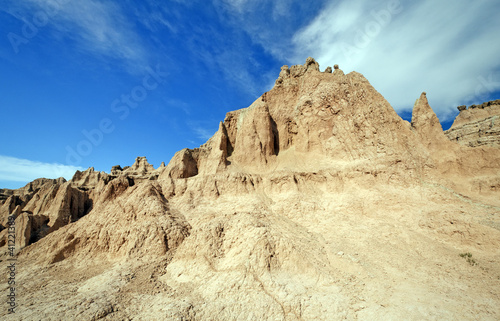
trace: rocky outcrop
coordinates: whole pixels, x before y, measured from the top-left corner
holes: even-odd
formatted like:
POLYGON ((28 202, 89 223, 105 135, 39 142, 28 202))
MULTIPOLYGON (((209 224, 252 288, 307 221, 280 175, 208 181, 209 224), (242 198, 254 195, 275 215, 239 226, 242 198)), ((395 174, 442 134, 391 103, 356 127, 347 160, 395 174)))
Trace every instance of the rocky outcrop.
POLYGON ((228 163, 228 152, 229 148, 228 143, 228 136, 226 126, 220 121, 218 130, 209 140, 206 144, 202 145, 198 151, 197 161, 199 170, 206 175, 212 175, 218 172, 225 170, 228 163))
POLYGON ((449 148, 450 144, 443 131, 438 118, 430 106, 427 99, 425 91, 415 102, 412 114, 411 125, 412 129, 419 135, 420 141, 423 144, 429 149, 434 151, 438 151, 449 148))
MULTIPOLYGON (((305 65, 295 65, 290 68, 286 65, 281 67, 281 71, 278 78, 275 82, 277 86, 281 85, 286 79, 291 77, 294 78, 302 77, 306 72, 310 71, 314 71, 319 72, 319 64, 311 57, 307 57, 305 65)), ((328 73, 328 67, 325 73, 328 73)), ((330 71, 331 73, 331 67, 329 67, 330 71)))
POLYGON ((82 172, 77 170, 71 180, 71 185, 85 191, 91 190, 95 189, 100 183, 108 184, 107 183, 111 179, 107 173, 99 171, 94 171, 96 170, 92 167, 82 172))
POLYGON ((277 153, 279 149, 279 138, 274 136, 277 135, 276 124, 270 114, 268 104, 261 99, 258 99, 249 107, 231 114, 226 115, 225 124, 227 120, 228 131, 235 135, 228 140, 233 141, 233 152, 230 158, 239 164, 254 165, 266 165, 277 153), (237 119, 236 124, 232 119, 237 119))
POLYGON ((198 153, 192 150, 186 148, 176 153, 166 168, 165 173, 170 177, 175 179, 180 178, 188 178, 194 176, 198 174, 198 164, 196 160, 193 155, 198 156, 198 153))
POLYGON ((64 178, 56 179, 38 179, 17 190, 7 190, 5 199, 0 207, 0 244, 6 245, 8 236, 7 230, 9 219, 15 220, 16 232, 16 251, 36 242, 61 228, 77 221, 93 209, 95 201, 100 199, 114 188, 116 184, 108 185, 112 182, 126 181, 126 186, 132 186, 137 182, 148 180, 157 179, 163 167, 155 170, 145 157, 137 157, 133 165, 122 168, 118 165, 113 167, 110 174, 103 172, 97 171, 92 167, 84 171, 77 171, 68 183, 64 178))
MULTIPOLYGON (((320 73, 318 63, 309 57, 304 65, 282 67, 276 85, 248 107, 228 113, 215 134, 199 148, 181 150, 167 163, 156 169, 142 156, 131 166, 113 166, 110 174, 89 169, 75 174, 71 181, 42 181, 32 184, 29 192, 11 191, 1 206, 0 246, 3 251, 8 244, 8 222, 16 222, 15 252, 22 272, 18 274, 20 304, 15 314, 23 319, 210 320, 341 320, 458 319, 470 314, 480 319, 498 319, 500 263, 500 219, 494 214, 500 205, 500 155, 497 148, 483 146, 468 148, 447 140, 424 92, 415 103, 411 123, 404 121, 360 73, 345 73, 337 65, 320 73)), ((489 105, 470 113, 474 117, 489 110, 489 105)), ((460 112, 465 124, 470 109, 460 112)), ((7 284, 6 274, 1 274, 0 283, 7 284)))
POLYGON ((496 99, 498 100, 494 100, 482 103, 483 104, 478 105, 472 104, 474 105, 469 106, 469 109, 474 109, 478 108, 479 109, 483 109, 487 107, 494 106, 500 106, 500 99, 496 99))
POLYGON ((123 170, 121 166, 119 165, 114 165, 116 166, 112 166, 111 171, 111 175, 116 176, 120 175, 123 170))
POLYGON ((500 147, 500 100, 496 100, 477 105, 471 105, 468 109, 463 106, 459 106, 458 108, 460 112, 453 124, 445 133, 449 140, 457 142, 461 145, 470 147, 485 146, 500 147))
MULTIPOLYGON (((302 157, 314 156, 331 157, 340 161, 350 161, 367 159, 388 160, 393 157, 406 158, 415 156, 421 151, 409 146, 419 146, 406 123, 398 116, 389 104, 370 84, 361 74, 355 72, 345 75, 336 64, 334 73, 320 72, 317 63, 309 58, 305 65, 291 66, 283 66, 274 88, 257 100, 248 108, 228 113, 224 121, 231 151, 227 161, 247 167, 260 168, 281 163, 295 153, 305 153, 302 157)), ((313 166, 316 161, 311 158, 310 162, 313 166)))
MULTIPOLYGON (((0 205, 4 203, 11 196, 16 196, 18 200, 23 200, 19 202, 25 202, 45 184, 61 184, 67 182, 63 177, 59 177, 61 178, 55 179, 38 178, 19 189, 11 190, 13 189, 0 189, 0 205)), ((0 218, 2 215, 0 209, 0 218)))
POLYGON ((43 251, 40 247, 26 252, 27 256, 38 262, 49 263, 56 263, 72 257, 77 257, 84 261, 86 256, 96 258, 97 253, 101 253, 105 257, 135 258, 162 257, 175 250, 190 233, 190 227, 182 215, 171 210, 157 183, 148 181, 135 188, 131 187, 127 179, 120 177, 110 182, 96 202, 96 209, 84 218, 85 229, 81 229, 77 224, 68 225, 64 231, 59 230, 47 237, 48 246, 53 250, 49 252, 43 251))
POLYGON ((132 175, 144 175, 155 170, 153 166, 154 165, 149 164, 146 158, 147 157, 137 157, 134 163, 130 168, 126 169, 126 173, 127 172, 132 175))
MULTIPOLYGON (((23 209, 30 200, 42 190, 46 190, 48 188, 62 185, 67 181, 62 177, 58 179, 47 179, 43 178, 37 179, 29 183, 25 186, 19 189, 13 190, 3 190, 4 192, 5 200, 0 203, 0 229, 5 228, 8 221, 8 216, 14 214, 17 207, 23 209)), ((13 216, 17 218, 17 214, 13 216)))
MULTIPOLYGON (((1 210, 1 225, 7 229, 9 220, 15 220, 16 232, 16 249, 19 250, 26 246, 39 240, 49 234, 68 224, 76 221, 88 213, 92 208, 92 202, 87 193, 71 186, 70 182, 65 183, 49 181, 39 187, 32 197, 26 202, 15 203, 15 196, 12 196, 11 201, 5 203, 1 210)), ((0 234, 0 243, 6 244, 8 237, 8 232, 5 228, 0 234)))
POLYGON ((199 148, 191 149, 184 149, 176 153, 167 166, 160 167, 159 171, 161 172, 159 179, 166 178, 170 178, 174 179, 181 178, 188 178, 202 173, 205 175, 210 174, 214 174, 225 169, 227 164, 228 151, 230 148, 226 129, 224 124, 221 122, 218 130, 212 138, 199 148))
POLYGON ((111 171, 111 175, 91 168, 84 171, 77 171, 68 183, 63 178, 56 180, 38 179, 17 190, 11 191, 8 197, 0 207, 0 244, 6 245, 8 236, 7 230, 9 219, 15 220, 16 232, 16 242, 15 247, 17 251, 36 242, 61 228, 77 221, 93 209, 95 201, 102 199, 104 195, 109 195, 108 200, 114 198, 108 193, 118 186, 124 186, 114 183, 125 181, 127 186, 133 186, 136 182, 157 178, 159 174, 145 157, 137 157, 135 163, 129 167, 114 166, 111 171))
POLYGON ((153 165, 148 162, 146 157, 137 157, 133 165, 131 166, 126 166, 122 168, 120 165, 113 166, 111 170, 111 175, 110 179, 117 177, 123 176, 130 180, 131 184, 133 181, 152 180, 157 179, 160 173, 162 168, 161 166, 156 170, 153 165))

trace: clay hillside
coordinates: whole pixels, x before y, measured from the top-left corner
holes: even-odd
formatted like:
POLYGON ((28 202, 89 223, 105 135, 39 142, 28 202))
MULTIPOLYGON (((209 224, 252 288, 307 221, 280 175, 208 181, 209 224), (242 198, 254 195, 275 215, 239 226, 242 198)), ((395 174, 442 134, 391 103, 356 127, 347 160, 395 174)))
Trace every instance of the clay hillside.
POLYGON ((0 190, 1 266, 9 266, 9 224, 15 223, 16 314, 8 314, 7 298, 11 293, 7 272, 0 275, 2 301, 1 318, 7 320, 500 320, 500 196, 499 101, 462 109, 451 129, 444 132, 424 93, 416 99, 411 123, 401 119, 387 101, 356 71, 346 75, 336 66, 321 72, 315 60, 309 57, 304 65, 283 66, 274 87, 247 108, 229 112, 212 138, 199 148, 179 150, 168 164, 156 169, 140 156, 131 167, 114 166, 109 174, 92 169, 76 173, 71 180, 39 179, 18 190, 0 190))
POLYGON ((500 147, 500 100, 496 100, 477 105, 472 105, 468 108, 465 106, 461 106, 457 107, 460 112, 450 129, 445 132, 446 136, 451 140, 455 140, 461 145, 473 147, 485 145, 500 147))

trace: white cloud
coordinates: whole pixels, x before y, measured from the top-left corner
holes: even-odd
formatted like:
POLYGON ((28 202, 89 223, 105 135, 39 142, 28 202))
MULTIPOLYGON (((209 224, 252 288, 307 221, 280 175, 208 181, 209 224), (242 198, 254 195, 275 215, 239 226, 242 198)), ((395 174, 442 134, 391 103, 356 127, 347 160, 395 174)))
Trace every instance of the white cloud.
MULTIPOLYGON (((50 25, 56 31, 53 35, 63 41, 71 40, 79 50, 98 56, 109 57, 123 60, 128 63, 129 67, 137 69, 142 68, 147 62, 147 53, 141 45, 141 40, 134 27, 118 4, 109 1, 105 2, 93 0, 80 1, 58 0, 30 0, 18 2, 6 8, 1 9, 22 20, 32 25, 39 19, 43 19, 34 37, 38 37, 40 33, 47 32, 43 29, 50 25)), ((22 36, 21 29, 17 33, 22 36)))
POLYGON ((211 0, 218 10, 223 13, 221 17, 234 25, 235 28, 245 31, 252 40, 253 44, 257 44, 261 46, 263 51, 272 55, 279 60, 287 60, 291 57, 294 50, 291 42, 291 38, 299 25, 320 5, 327 0, 319 0, 312 2, 307 2, 295 0, 279 0, 273 1, 257 0, 253 1, 245 0, 211 0))
POLYGON ((223 0, 222 2, 226 5, 230 7, 231 9, 235 10, 240 13, 244 11, 251 2, 248 0, 223 0))
POLYGON ((27 183, 38 178, 51 178, 53 179, 63 177, 68 180, 71 179, 74 174, 77 170, 83 171, 84 169, 80 167, 71 166, 54 163, 46 163, 24 159, 0 155, 0 181, 23 182, 27 183))
POLYGON ((215 5, 221 5, 232 11, 239 14, 253 13, 257 13, 261 16, 266 13, 262 11, 268 10, 274 20, 278 19, 289 14, 289 9, 295 1, 285 0, 276 0, 272 1, 258 0, 214 0, 215 5))
POLYGON ((487 96, 500 88, 500 43, 495 40, 500 29, 500 20, 496 17, 500 4, 494 1, 471 2, 467 1, 439 2, 429 0, 417 2, 400 1, 400 8, 387 15, 391 1, 374 4, 367 0, 330 3, 309 25, 296 33, 293 40, 296 47, 296 60, 305 56, 313 56, 324 66, 338 63, 345 72, 356 71, 361 72, 392 105, 398 112, 412 107, 413 103, 422 91, 426 91, 431 105, 441 120, 447 120, 454 114, 456 105, 483 102, 487 96))
POLYGON ((216 122, 210 121, 188 121, 187 124, 188 126, 196 136, 199 139, 204 142, 208 141, 212 136, 216 133, 217 129, 214 130, 209 128, 214 126, 212 125, 217 123, 216 122))
POLYGON ((240 38, 238 32, 231 31, 226 34, 221 33, 215 26, 201 26, 191 25, 191 40, 187 43, 190 52, 209 72, 211 77, 217 78, 222 76, 226 82, 236 87, 244 93, 257 97, 261 94, 262 80, 251 73, 251 67, 252 57, 241 53, 251 52, 249 45, 245 40, 240 38))
POLYGON ((308 11, 313 17, 297 30, 297 26, 308 13, 300 1, 277 1, 273 2, 236 0, 212 0, 230 13, 238 27, 246 31, 254 42, 260 44, 266 51, 285 64, 302 64, 309 55, 317 59, 322 69, 329 65, 338 64, 345 72, 356 71, 362 73, 398 112, 412 108, 415 100, 421 92, 426 91, 431 105, 443 122, 457 114, 456 106, 463 104, 482 103, 500 87, 500 42, 496 41, 500 23, 496 13, 500 11, 500 2, 493 0, 472 2, 463 0, 449 1, 422 0, 417 2, 408 0, 376 2, 368 0, 330 0, 305 3, 310 6, 323 4, 322 9, 308 11))
MULTIPOLYGON (((417 2, 406 0, 399 0, 401 9, 386 16, 395 0, 380 2, 365 0, 320 0, 312 2, 293 0, 266 1, 262 0, 211 0, 220 19, 235 28, 219 30, 216 24, 198 24, 182 15, 182 11, 155 0, 148 0, 151 9, 139 5, 128 9, 123 2, 111 1, 27 0, 15 2, 7 8, 0 8, 21 19, 30 20, 39 9, 58 8, 49 23, 63 37, 73 40, 80 49, 94 54, 128 61, 130 67, 139 70, 155 55, 166 54, 170 48, 162 46, 161 38, 157 39, 156 50, 147 50, 133 21, 138 21, 151 31, 166 29, 173 33, 189 30, 189 35, 185 37, 186 45, 195 59, 202 62, 215 77, 220 73, 228 82, 238 84, 241 89, 252 95, 260 95, 279 73, 279 69, 266 72, 257 67, 258 73, 253 73, 251 67, 253 45, 260 45, 263 51, 286 65, 303 63, 308 56, 316 57, 322 68, 337 63, 345 72, 360 71, 387 99, 397 111, 409 109, 422 91, 426 91, 431 105, 443 121, 455 114, 457 105, 479 103, 487 99, 488 94, 500 89, 500 42, 496 41, 500 23, 496 15, 500 8, 500 2, 493 0, 471 2, 463 0, 449 1, 422 0, 417 2), (128 21, 127 11, 135 12, 136 20, 128 21), (250 37, 251 43, 241 36, 242 31, 250 37)), ((196 6, 190 2, 186 2, 186 6, 196 6)))

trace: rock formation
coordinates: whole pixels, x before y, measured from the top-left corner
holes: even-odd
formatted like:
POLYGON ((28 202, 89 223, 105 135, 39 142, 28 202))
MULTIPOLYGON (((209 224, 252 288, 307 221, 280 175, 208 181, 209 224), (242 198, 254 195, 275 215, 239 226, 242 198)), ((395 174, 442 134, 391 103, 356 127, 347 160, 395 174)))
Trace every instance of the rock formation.
POLYGON ((37 188, 23 198, 12 196, 0 207, 0 223, 4 227, 0 233, 0 244, 5 245, 8 243, 8 225, 9 217, 15 220, 16 232, 16 248, 19 250, 30 244, 34 243, 47 235, 68 224, 76 221, 90 211, 92 207, 92 200, 90 200, 87 193, 71 186, 72 181, 63 183, 63 180, 48 180, 42 185, 37 185, 37 188))
POLYGON ((450 140, 455 141, 464 146, 474 147, 479 146, 489 146, 500 147, 500 100, 496 100, 477 105, 472 105, 467 110, 466 106, 459 106, 458 109, 460 112, 450 129, 445 132, 446 135, 450 140))
MULTIPOLYGON (((181 150, 167 163, 156 169, 142 156, 131 166, 114 165, 109 174, 91 169, 76 173, 71 181, 40 179, 19 190, 0 190, 0 246, 5 250, 0 263, 5 264, 10 257, 9 227, 15 226, 14 252, 20 272, 16 277, 17 314, 7 316, 7 309, 0 310, 0 316, 17 320, 53 319, 112 320, 275 320, 498 319, 500 276, 500 154, 494 144, 485 144, 471 148, 446 138, 424 92, 415 103, 411 123, 404 121, 360 73, 344 73, 337 64, 321 73, 317 62, 309 57, 304 65, 282 67, 274 87, 245 109, 228 112, 213 137, 198 148, 181 150)), ((462 110, 454 126, 465 126, 495 116, 492 104, 479 108, 462 110)), ((8 295, 7 278, 1 275, 2 295, 8 295)))

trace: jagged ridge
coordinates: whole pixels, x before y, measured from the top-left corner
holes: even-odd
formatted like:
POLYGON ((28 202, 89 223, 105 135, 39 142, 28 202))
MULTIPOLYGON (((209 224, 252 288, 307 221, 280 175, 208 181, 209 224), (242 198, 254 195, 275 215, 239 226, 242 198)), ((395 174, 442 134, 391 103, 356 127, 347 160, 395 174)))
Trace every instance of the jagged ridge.
MULTIPOLYGON (((101 318, 107 315, 115 319, 133 318, 202 320, 243 318, 306 320, 329 319, 407 319, 407 305, 417 306, 411 315, 416 319, 458 317, 464 314, 451 308, 464 305, 476 315, 491 313, 499 301, 489 294, 497 286, 460 266, 457 250, 477 252, 488 276, 495 277, 500 235, 494 218, 485 215, 498 206, 500 183, 498 150, 488 147, 465 148, 446 138, 424 92, 415 103, 411 124, 403 120, 359 72, 345 74, 336 65, 321 72, 316 61, 309 57, 304 65, 282 67, 275 86, 248 107, 228 113, 215 135, 199 148, 180 150, 169 163, 156 169, 140 156, 131 167, 114 166, 109 174, 91 169, 76 173, 70 182, 41 180, 25 191, 10 192, 0 209, 0 219, 14 218, 19 237, 16 241, 19 261, 25 270, 22 281, 25 306, 19 309, 24 318, 101 318), (447 300, 435 300, 436 289, 443 289, 447 300), (46 292, 46 278, 57 291, 46 292), (470 292, 455 291, 467 286, 470 292), (475 298, 471 305, 467 296, 475 298)), ((0 242, 7 243, 6 230, 0 232, 0 242)))

